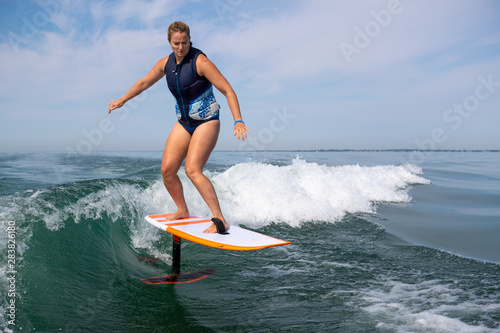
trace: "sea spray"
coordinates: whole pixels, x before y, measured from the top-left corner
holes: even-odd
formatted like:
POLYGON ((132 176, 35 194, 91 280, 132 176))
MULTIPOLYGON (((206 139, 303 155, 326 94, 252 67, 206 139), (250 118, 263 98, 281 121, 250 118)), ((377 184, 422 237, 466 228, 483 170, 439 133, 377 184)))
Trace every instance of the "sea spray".
POLYGON ((412 199, 407 193, 411 185, 428 184, 428 180, 420 176, 423 170, 412 165, 363 167, 358 165, 336 166, 327 166, 309 162, 296 158, 290 165, 280 166, 264 163, 251 162, 238 164, 212 177, 224 210, 227 214, 226 218, 233 222, 257 227, 271 223, 286 223, 297 228, 302 222, 315 221, 337 222, 349 213, 374 213, 375 204, 381 202, 408 202, 412 199))

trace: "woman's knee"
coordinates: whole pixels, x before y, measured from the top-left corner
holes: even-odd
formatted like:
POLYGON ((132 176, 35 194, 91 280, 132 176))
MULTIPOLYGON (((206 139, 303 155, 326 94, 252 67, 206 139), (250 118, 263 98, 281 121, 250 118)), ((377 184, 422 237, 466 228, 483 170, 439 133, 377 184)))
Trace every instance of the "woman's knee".
POLYGON ((200 176, 203 176, 202 172, 200 169, 189 164, 186 164, 185 167, 185 172, 187 177, 193 182, 197 180, 200 176))
POLYGON ((161 167, 161 171, 163 178, 168 178, 177 175, 179 168, 173 165, 167 163, 163 163, 161 167))

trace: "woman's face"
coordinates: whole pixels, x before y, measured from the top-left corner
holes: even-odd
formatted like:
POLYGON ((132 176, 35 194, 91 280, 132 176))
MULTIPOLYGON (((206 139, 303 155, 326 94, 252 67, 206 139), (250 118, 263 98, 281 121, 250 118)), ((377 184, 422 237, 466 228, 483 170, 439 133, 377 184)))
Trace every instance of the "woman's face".
POLYGON ((175 32, 172 36, 170 42, 170 44, 175 55, 178 59, 182 59, 186 56, 189 51, 190 45, 190 39, 186 32, 175 32))

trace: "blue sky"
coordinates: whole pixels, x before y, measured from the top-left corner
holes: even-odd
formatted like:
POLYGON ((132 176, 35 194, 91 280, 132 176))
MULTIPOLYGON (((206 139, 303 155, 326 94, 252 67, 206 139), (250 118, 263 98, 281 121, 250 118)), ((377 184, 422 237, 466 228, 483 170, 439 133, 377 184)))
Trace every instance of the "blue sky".
POLYGON ((215 94, 221 106, 222 129, 217 148, 221 150, 270 149, 500 149, 500 5, 499 1, 427 0, 384 0, 378 1, 320 0, 193 0, 179 1, 161 0, 137 1, 1 0, 0 8, 0 151, 37 151, 162 150, 169 132, 175 121, 174 100, 162 80, 117 112, 107 115, 107 103, 120 97, 160 59, 171 53, 166 38, 166 30, 171 21, 180 20, 190 25, 193 44, 204 51, 230 82, 238 95, 244 119, 252 133, 248 141, 241 143, 232 136, 233 121, 226 101, 221 94, 215 94))

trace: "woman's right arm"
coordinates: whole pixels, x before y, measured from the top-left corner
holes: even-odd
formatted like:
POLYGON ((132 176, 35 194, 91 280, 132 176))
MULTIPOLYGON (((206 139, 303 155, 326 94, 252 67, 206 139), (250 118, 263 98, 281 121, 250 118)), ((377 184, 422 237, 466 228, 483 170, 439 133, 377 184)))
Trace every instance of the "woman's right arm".
POLYGON ((158 61, 150 72, 145 76, 134 84, 130 90, 121 98, 110 103, 109 104, 108 113, 111 113, 112 110, 122 107, 127 101, 133 98, 141 93, 150 87, 159 80, 165 75, 164 70, 165 65, 168 59, 168 56, 158 61))

